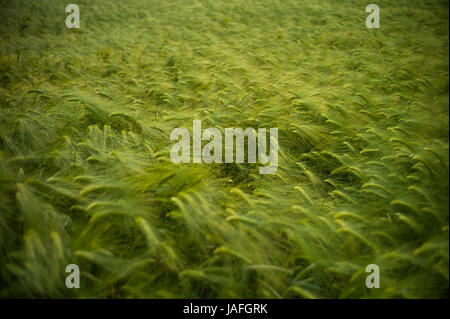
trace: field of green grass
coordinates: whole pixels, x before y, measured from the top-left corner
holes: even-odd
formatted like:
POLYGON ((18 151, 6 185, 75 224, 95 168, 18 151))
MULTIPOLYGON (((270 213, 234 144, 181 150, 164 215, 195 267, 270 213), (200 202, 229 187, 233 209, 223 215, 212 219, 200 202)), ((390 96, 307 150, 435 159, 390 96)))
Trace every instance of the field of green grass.
POLYGON ((121 1, 77 0, 80 10, 80 29, 66 29, 66 5, 74 2, 55 0, 0 0, 0 297, 81 298, 449 298, 449 12, 447 0, 376 0, 381 10, 380 29, 367 29, 365 7, 373 1, 349 0, 134 0, 121 1), (259 175, 260 163, 174 164, 170 159, 170 132, 178 126, 192 130, 193 120, 202 120, 202 128, 279 128, 279 167, 275 175, 259 175), (67 264, 80 265, 82 287, 70 290, 65 286, 67 264), (366 289, 366 265, 377 264, 380 269, 380 288, 366 289))

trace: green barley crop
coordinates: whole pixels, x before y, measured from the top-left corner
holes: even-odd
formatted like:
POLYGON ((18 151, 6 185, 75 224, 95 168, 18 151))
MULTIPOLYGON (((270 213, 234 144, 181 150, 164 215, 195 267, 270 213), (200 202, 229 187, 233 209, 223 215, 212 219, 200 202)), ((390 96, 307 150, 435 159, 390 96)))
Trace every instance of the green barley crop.
POLYGON ((376 1, 381 10, 381 29, 367 29, 365 23, 367 2, 356 0, 246 0, 137 0, 119 1, 79 0, 81 27, 73 30, 65 27, 65 0, 0 0, 0 297, 157 298, 448 298, 449 280, 449 81, 448 2, 438 0, 376 1), (191 128, 193 119, 201 120, 203 127, 279 128, 279 167, 274 175, 259 175, 257 164, 173 164, 170 159, 170 132, 177 127, 191 128), (65 288, 66 264, 80 265, 81 289, 65 288), (382 272, 379 289, 367 289, 365 266, 376 263, 382 272))

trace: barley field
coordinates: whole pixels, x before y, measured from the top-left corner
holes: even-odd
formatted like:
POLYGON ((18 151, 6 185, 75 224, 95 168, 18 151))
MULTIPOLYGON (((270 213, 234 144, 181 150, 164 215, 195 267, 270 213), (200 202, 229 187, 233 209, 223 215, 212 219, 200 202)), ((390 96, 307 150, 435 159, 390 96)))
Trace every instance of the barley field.
POLYGON ((80 28, 67 29, 65 8, 70 2, 55 0, 0 0, 0 298, 449 298, 449 3, 444 0, 376 0, 380 10, 380 29, 367 29, 365 8, 370 2, 358 0, 134 0, 121 1, 77 0, 80 11, 80 28), (275 174, 259 174, 260 163, 172 163, 170 132, 180 126, 192 131, 193 120, 201 120, 202 128, 278 128, 278 168, 275 174), (375 264, 380 268, 380 288, 366 288, 366 265, 375 264), (80 266, 80 289, 66 288, 67 264, 80 266))

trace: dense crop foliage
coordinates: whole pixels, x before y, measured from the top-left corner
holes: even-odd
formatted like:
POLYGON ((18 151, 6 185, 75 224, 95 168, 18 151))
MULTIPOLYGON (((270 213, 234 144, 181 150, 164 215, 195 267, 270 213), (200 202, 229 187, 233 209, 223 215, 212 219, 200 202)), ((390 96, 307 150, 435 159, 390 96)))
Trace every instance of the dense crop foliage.
POLYGON ((448 1, 376 1, 381 9, 381 29, 368 29, 365 25, 367 1, 295 0, 177 0, 77 1, 81 11, 81 29, 66 29, 66 1, 0 0, 0 297, 216 298, 391 298, 448 297, 449 279, 449 148, 448 1), (176 126, 191 129, 193 119, 202 120, 202 127, 277 127, 279 131, 279 168, 275 175, 259 175, 258 164, 175 164, 170 161, 170 133, 176 126), (81 268, 81 289, 65 288, 65 266, 74 262, 81 268), (381 267, 380 289, 365 288, 365 266, 374 263, 381 267))

